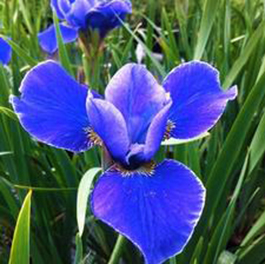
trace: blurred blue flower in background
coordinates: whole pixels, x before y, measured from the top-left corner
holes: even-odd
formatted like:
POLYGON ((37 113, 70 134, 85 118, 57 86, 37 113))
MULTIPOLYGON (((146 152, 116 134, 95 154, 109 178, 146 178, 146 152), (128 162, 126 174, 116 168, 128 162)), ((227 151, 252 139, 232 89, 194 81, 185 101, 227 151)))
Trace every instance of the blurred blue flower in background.
POLYGON ((12 50, 10 45, 2 38, 0 36, 0 63, 4 64, 2 65, 6 65, 10 62, 12 54, 12 50))
MULTIPOLYGON (((55 26, 54 24, 44 31, 39 33, 38 36, 39 41, 40 45, 44 51, 51 54, 57 51, 58 47, 58 46, 56 38, 56 33, 55 26)), ((65 44, 68 43, 72 42, 76 40, 78 36, 78 30, 76 29, 63 24, 64 23, 60 23, 59 26, 63 41, 65 44)))
POLYGON ((23 127, 36 139, 49 145, 77 152, 86 150, 96 144, 105 147, 113 161, 113 165, 102 174, 94 188, 91 199, 91 205, 94 215, 129 239, 141 250, 147 263, 152 264, 160 263, 182 251, 190 238, 203 210, 205 195, 205 190, 201 182, 191 170, 184 165, 174 160, 165 160, 158 164, 152 161, 164 138, 191 139, 209 130, 220 118, 228 101, 235 99, 238 89, 234 87, 225 92, 220 87, 218 71, 207 63, 195 61, 183 64, 172 71, 161 86, 144 66, 135 64, 127 64, 118 71, 110 81, 105 92, 105 100, 95 96, 84 86, 77 83, 56 62, 48 61, 33 68, 25 77, 20 88, 21 98, 11 96, 11 101, 23 127))
MULTIPOLYGON (((130 0, 55 0, 51 0, 51 5, 60 20, 66 20, 67 26, 60 22, 60 28, 64 42, 67 43, 75 41, 78 35, 78 31, 82 31, 85 32, 89 30, 94 30, 98 31, 101 38, 104 38, 109 31, 121 25, 121 20, 124 20, 126 15, 132 12, 132 6, 130 0)), ((52 26, 38 34, 40 44, 43 50, 49 53, 54 53, 58 47, 55 35, 55 28, 53 24, 52 26)))

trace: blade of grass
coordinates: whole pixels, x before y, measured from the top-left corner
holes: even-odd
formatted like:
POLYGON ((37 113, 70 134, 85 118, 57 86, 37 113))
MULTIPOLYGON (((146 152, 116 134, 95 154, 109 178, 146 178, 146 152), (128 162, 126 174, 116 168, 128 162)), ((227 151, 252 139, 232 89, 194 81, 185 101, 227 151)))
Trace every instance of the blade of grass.
POLYGON ((161 64, 157 61, 152 54, 152 53, 141 39, 130 29, 128 25, 121 20, 120 20, 124 27, 137 42, 142 45, 142 46, 146 53, 149 57, 155 67, 160 75, 163 77, 165 77, 166 73, 164 69, 161 64))
POLYGON ((29 11, 26 7, 23 0, 18 0, 20 8, 21 11, 26 24, 27 28, 32 35, 33 33, 32 23, 31 21, 29 11))
POLYGON ((237 76, 244 66, 250 57, 253 51, 254 52, 257 45, 264 35, 265 26, 265 22, 262 22, 250 38, 247 44, 241 53, 242 55, 238 57, 238 59, 234 62, 233 66, 226 77, 223 83, 223 87, 226 89, 230 87, 235 80, 237 76))
POLYGON ((63 40, 62 35, 60 30, 59 21, 57 16, 55 12, 53 14, 53 18, 55 26, 56 32, 56 39, 58 44, 58 48, 59 58, 62 65, 68 72, 70 75, 74 76, 73 70, 72 69, 70 60, 65 46, 63 40))
POLYGON ((251 143, 250 148, 250 155, 249 174, 250 174, 256 166, 258 162, 262 157, 265 151, 264 137, 265 133, 265 112, 264 112, 257 129, 251 143))
POLYGON ((8 108, 0 106, 0 113, 3 113, 4 114, 13 120, 18 121, 18 117, 17 116, 13 111, 8 108))
POLYGON ((249 231, 242 242, 241 242, 240 246, 243 247, 244 247, 252 242, 256 237, 264 232, 265 228, 265 212, 263 212, 249 231))
POLYGON ((75 241, 76 245, 76 249, 75 256, 74 264, 80 264, 82 263, 83 255, 83 247, 81 238, 78 232, 76 235, 75 241))
POLYGON ((231 227, 232 227, 233 216, 235 211, 236 206, 236 202, 242 188, 243 182, 246 177, 247 173, 247 169, 249 162, 249 154, 247 154, 240 176, 231 199, 224 216, 220 221, 211 240, 211 244, 212 248, 208 248, 209 257, 208 259, 206 255, 205 261, 208 263, 216 263, 218 259, 219 255, 224 248, 225 250, 225 246, 229 239, 232 231, 233 231, 231 227), (211 256, 213 252, 214 256, 212 261, 211 256))
POLYGON ((21 48, 20 46, 10 39, 6 39, 6 40, 18 56, 19 57, 22 59, 28 64, 32 67, 34 67, 38 62, 29 55, 28 52, 21 48))
POLYGON ((246 248, 243 252, 239 257, 237 263, 240 264, 250 264, 248 263, 256 264, 260 264, 264 262, 265 256, 265 250, 264 252, 265 244, 265 237, 263 234, 263 236, 256 240, 253 244, 246 248))
POLYGON ((220 0, 206 0, 204 5, 203 14, 199 31, 198 35, 197 42, 195 49, 194 59, 199 60, 201 59, 205 50, 206 45, 208 41, 211 30, 219 7, 220 0))
POLYGON ((265 92, 264 86, 265 82, 265 74, 263 74, 259 81, 253 88, 236 119, 229 133, 217 160, 214 165, 208 178, 207 185, 208 195, 207 204, 205 212, 206 215, 215 210, 221 196, 229 175, 231 172, 239 154, 244 142, 246 136, 250 127, 253 116, 257 110, 264 96, 265 92))
POLYGON ((93 181, 95 177, 101 170, 101 168, 92 168, 85 173, 81 180, 78 188, 77 201, 77 220, 80 238, 82 236, 84 229, 86 212, 87 208, 88 198, 91 188, 93 181))
POLYGON ((30 262, 30 219, 31 201, 32 191, 30 190, 25 198, 18 217, 13 239, 10 256, 9 263, 10 264, 29 264, 30 262))

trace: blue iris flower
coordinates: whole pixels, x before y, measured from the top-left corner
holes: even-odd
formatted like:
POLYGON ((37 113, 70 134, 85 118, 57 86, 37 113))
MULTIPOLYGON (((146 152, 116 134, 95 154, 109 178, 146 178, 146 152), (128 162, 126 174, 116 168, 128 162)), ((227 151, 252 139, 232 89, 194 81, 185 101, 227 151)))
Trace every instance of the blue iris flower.
POLYGON ((7 65, 10 61, 11 60, 12 50, 10 46, 4 39, 0 37, 0 63, 4 64, 2 65, 7 65))
POLYGON ((113 165, 103 173, 95 185, 91 198, 91 206, 95 216, 132 241, 143 253, 146 263, 157 264, 182 251, 191 236, 203 210, 205 195, 205 190, 201 182, 191 170, 177 161, 168 159, 158 164, 152 160, 164 138, 191 139, 198 136, 213 127, 222 114, 228 101, 235 99, 238 89, 234 87, 224 92, 220 87, 218 71, 207 63, 196 61, 185 63, 175 69, 169 74, 161 86, 144 66, 136 64, 127 64, 118 71, 110 81, 105 91, 105 99, 96 96, 69 76, 56 62, 48 61, 33 68, 25 77, 20 88, 21 98, 11 96, 11 101, 23 127, 36 139, 52 146, 76 152, 84 151, 96 144, 104 146, 113 160, 113 165))
MULTIPOLYGON (((62 35, 62 40, 66 43, 72 42, 76 40, 78 36, 78 31, 97 30, 101 38, 104 38, 109 31, 121 25, 121 20, 124 20, 127 14, 131 13, 132 9, 130 0, 51 0, 51 5, 60 20, 66 20, 67 24, 61 23, 59 24, 62 35)), ((54 53, 58 48, 58 47, 55 35, 55 26, 51 25, 50 27, 42 32, 38 34, 39 42, 43 50, 49 53, 54 53)))

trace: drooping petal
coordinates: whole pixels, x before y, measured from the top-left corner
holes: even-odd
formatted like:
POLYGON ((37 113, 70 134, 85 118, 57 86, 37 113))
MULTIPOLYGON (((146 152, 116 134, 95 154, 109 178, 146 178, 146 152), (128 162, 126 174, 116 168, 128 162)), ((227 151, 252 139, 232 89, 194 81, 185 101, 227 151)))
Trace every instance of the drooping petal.
POLYGON ((64 14, 60 8, 59 4, 60 0, 51 0, 51 1, 50 3, 52 8, 56 13, 59 19, 64 19, 64 14))
POLYGON ((163 107, 165 105, 167 100, 165 91, 158 83, 154 77, 148 72, 144 66, 136 64, 127 64, 116 73, 110 81, 106 89, 105 94, 106 100, 114 104, 120 111, 123 115, 127 124, 128 131, 131 142, 141 144, 145 142, 146 133, 152 119, 163 107))
POLYGON ((174 69, 166 78, 163 85, 170 94, 173 102, 170 112, 169 118, 175 123, 175 127, 171 132, 172 137, 179 139, 188 139, 193 138, 209 130, 218 121, 225 109, 227 102, 234 99, 237 94, 237 88, 233 87, 227 91, 223 91, 221 88, 219 78, 219 74, 217 70, 205 62, 194 61, 192 62, 186 63, 174 69))
MULTIPOLYGON (((53 24, 47 29, 39 33, 38 36, 39 42, 42 49, 48 53, 52 54, 53 53, 57 51, 58 47, 58 45, 56 37, 56 32, 55 25, 53 24)), ((76 40, 78 36, 78 33, 76 29, 61 23, 59 24, 62 37, 64 43, 68 43, 72 42, 76 40)))
POLYGON ((52 61, 47 61, 38 65, 28 72, 23 81, 20 88, 21 95, 20 99, 14 96, 10 100, 17 115, 22 125, 27 132, 40 141, 58 148, 61 148, 76 152, 84 151, 91 147, 91 143, 88 138, 86 130, 90 124, 86 111, 86 104, 87 90, 84 86, 80 85, 67 74, 60 65, 52 61))
POLYGON ((106 147, 110 153, 113 159, 119 161, 124 164, 125 158, 129 148, 129 141, 128 134, 125 121, 122 115, 116 107, 109 102, 99 99, 92 99, 88 98, 87 103, 87 110, 91 125, 93 129, 101 139, 106 147))
POLYGON ((4 64, 2 65, 7 65, 11 59, 12 51, 11 47, 10 46, 4 39, 0 37, 0 63, 4 64))
POLYGON ((132 12, 132 6, 130 1, 128 0, 115 0, 111 1, 103 1, 101 2, 92 9, 90 11, 87 15, 86 19, 87 23, 92 29, 96 29, 99 30, 101 36, 104 37, 108 31, 109 31, 121 25, 121 20, 119 19, 124 20, 126 15, 132 12))
POLYGON ((109 225, 132 241, 142 252, 147 264, 156 264, 160 263, 182 251, 191 236, 203 209, 205 194, 205 190, 201 183, 191 170, 180 163, 172 160, 166 160, 158 165, 151 176, 147 176, 138 172, 129 176, 122 176, 119 172, 110 170, 104 173, 95 186, 91 199, 92 208, 94 215, 109 225))

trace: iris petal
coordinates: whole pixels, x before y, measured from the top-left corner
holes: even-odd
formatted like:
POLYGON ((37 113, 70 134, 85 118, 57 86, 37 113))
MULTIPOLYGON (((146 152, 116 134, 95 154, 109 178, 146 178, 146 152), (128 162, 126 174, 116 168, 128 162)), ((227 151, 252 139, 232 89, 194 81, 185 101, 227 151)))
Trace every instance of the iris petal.
POLYGON ((175 123, 175 127, 171 132, 172 137, 179 139, 188 139, 193 138, 209 130, 219 119, 224 111, 226 105, 229 100, 233 100, 237 94, 237 88, 233 87, 225 92, 221 88, 219 80, 219 74, 217 70, 205 62, 194 61, 192 62, 186 63, 174 69, 166 78, 163 85, 170 94, 173 102, 170 112, 170 119, 175 123))
POLYGON ((113 159, 122 162, 120 163, 125 163, 126 152, 127 153, 129 149, 129 143, 128 134, 125 121, 121 113, 111 103, 100 99, 87 99, 87 110, 91 125, 93 129, 101 139, 110 153, 113 159))
POLYGON ((0 63, 4 64, 2 65, 7 65, 11 59, 12 51, 11 47, 10 46, 4 39, 0 37, 0 63))
POLYGON ((152 176, 146 176, 140 173, 136 173, 128 177, 120 175, 120 173, 115 171, 108 171, 104 173, 95 186, 91 199, 92 208, 94 215, 109 225, 132 241, 142 252, 147 264, 156 264, 160 263, 182 251, 191 236, 203 209, 205 192, 204 188, 196 176, 186 167, 180 163, 172 160, 166 160, 156 167, 152 176))
POLYGON ((171 105, 171 101, 163 108, 158 113, 154 118, 151 123, 148 129, 145 144, 134 144, 130 146, 130 150, 126 157, 127 162, 130 168, 136 168, 142 165, 141 164, 150 162, 155 154, 158 150, 164 137, 167 125, 168 118, 169 112, 171 105))
MULTIPOLYGON (((56 34, 55 25, 53 24, 47 29, 39 33, 38 36, 39 41, 40 45, 44 51, 51 54, 57 51, 58 47, 56 36, 56 34)), ((72 42, 76 40, 78 36, 78 33, 76 29, 65 25, 61 23, 59 24, 62 37, 64 43, 68 43, 72 42)))
POLYGON ((66 14, 66 20, 73 26, 79 27, 83 29, 87 29, 86 16, 91 9, 94 5, 95 4, 95 0, 77 0, 72 3, 70 11, 66 14))
POLYGON ((115 0, 108 2, 104 1, 100 4, 96 5, 87 15, 86 20, 89 26, 94 29, 98 29, 102 37, 110 30, 115 28, 116 27, 121 25, 121 20, 119 19, 124 20, 126 15, 132 12, 132 6, 130 2, 131 1, 119 0, 115 0))
POLYGON ((71 10, 71 4, 76 0, 58 0, 58 6, 61 12, 63 13, 64 17, 65 17, 67 13, 71 10))
POLYGON ((20 88, 21 95, 20 99, 13 96, 9 99, 13 105, 14 109, 18 116, 22 125, 26 131, 38 140, 42 142, 56 147, 65 149, 76 152, 84 151, 91 147, 91 143, 88 139, 86 129, 90 124, 86 111, 86 105, 87 89, 73 80, 58 64, 52 61, 48 61, 38 65, 28 72, 23 81, 20 88))
POLYGON ((158 150, 164 137, 168 119, 170 107, 171 107, 171 103, 169 103, 161 110, 159 112, 154 118, 151 123, 149 128, 148 129, 145 145, 144 154, 146 161, 150 161, 155 154, 158 150))
POLYGON ((52 8, 56 13, 59 19, 64 19, 64 15, 60 8, 59 4, 60 0, 51 0, 51 4, 50 2, 52 8))
POLYGON ((164 106, 167 100, 165 91, 158 83, 154 77, 148 72, 144 66, 135 64, 127 64, 116 73, 110 81, 106 89, 105 94, 106 99, 117 107, 123 115, 127 124, 128 131, 131 142, 133 143, 144 144, 147 130, 153 118, 164 106))

